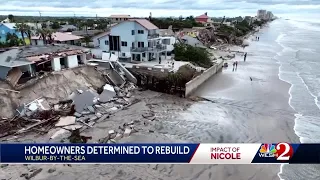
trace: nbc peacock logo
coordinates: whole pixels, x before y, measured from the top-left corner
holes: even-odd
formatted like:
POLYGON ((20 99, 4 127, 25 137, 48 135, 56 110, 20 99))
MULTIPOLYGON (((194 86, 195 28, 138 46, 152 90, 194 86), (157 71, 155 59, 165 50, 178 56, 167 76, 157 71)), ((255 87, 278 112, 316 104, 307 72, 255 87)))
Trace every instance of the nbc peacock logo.
POLYGON ((275 149, 275 145, 271 144, 263 144, 260 148, 259 153, 260 151, 259 156, 262 157, 275 157, 277 156, 276 152, 277 154, 277 150, 275 149))

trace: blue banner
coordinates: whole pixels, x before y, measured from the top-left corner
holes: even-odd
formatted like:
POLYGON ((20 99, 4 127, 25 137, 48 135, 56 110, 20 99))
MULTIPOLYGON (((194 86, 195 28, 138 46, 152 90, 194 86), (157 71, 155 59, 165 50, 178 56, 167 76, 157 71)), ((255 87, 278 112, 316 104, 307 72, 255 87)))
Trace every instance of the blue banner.
POLYGON ((21 163, 25 164, 40 163, 130 163, 188 163, 205 164, 233 164, 268 163, 273 164, 277 163, 300 164, 320 164, 320 144, 292 144, 288 143, 266 144, 259 144, 254 144, 0 144, 0 163, 21 163))
POLYGON ((0 155, 1 153, 0 162, 3 163, 27 163, 25 164, 34 163, 189 163, 199 144, 0 144, 0 155))
POLYGON ((279 163, 279 164, 283 163, 292 164, 320 164, 320 144, 300 144, 280 143, 274 144, 276 143, 272 144, 262 144, 260 148, 257 152, 254 158, 251 163, 267 163, 274 164, 279 163))

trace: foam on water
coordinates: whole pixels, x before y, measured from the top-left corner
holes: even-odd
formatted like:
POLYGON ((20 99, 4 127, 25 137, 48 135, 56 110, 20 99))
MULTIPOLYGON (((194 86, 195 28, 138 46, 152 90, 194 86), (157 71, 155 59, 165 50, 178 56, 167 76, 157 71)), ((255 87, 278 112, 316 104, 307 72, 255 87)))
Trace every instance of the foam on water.
MULTIPOLYGON (((320 128, 319 124, 320 120, 320 108, 319 101, 317 96, 320 92, 320 88, 313 82, 317 81, 317 77, 311 74, 316 73, 314 70, 319 63, 315 60, 316 56, 310 57, 309 54, 316 53, 318 50, 309 48, 310 47, 315 47, 311 43, 316 41, 317 36, 312 37, 312 33, 320 31, 320 26, 311 24, 306 22, 299 22, 289 21, 289 28, 286 29, 286 33, 280 33, 276 41, 282 48, 274 58, 280 63, 278 76, 280 80, 284 81, 291 84, 288 92, 290 96, 288 103, 296 113, 295 114, 295 124, 293 128, 294 132, 299 138, 300 142, 305 143, 319 142, 320 136, 319 132, 320 128), (299 39, 299 34, 308 35, 309 37, 299 39), (304 52, 304 55, 300 55, 304 52)), ((309 165, 304 166, 299 172, 294 173, 296 167, 281 165, 278 175, 279 179, 296 179, 300 177, 313 179, 318 176, 319 172, 315 171, 314 175, 310 175, 311 170, 315 168, 315 166, 309 165), (284 172, 284 168, 289 172, 284 172)))
POLYGON ((320 26, 317 26, 318 23, 305 22, 301 21, 298 22, 293 20, 290 20, 289 23, 293 26, 300 29, 304 29, 314 31, 320 31, 320 26))

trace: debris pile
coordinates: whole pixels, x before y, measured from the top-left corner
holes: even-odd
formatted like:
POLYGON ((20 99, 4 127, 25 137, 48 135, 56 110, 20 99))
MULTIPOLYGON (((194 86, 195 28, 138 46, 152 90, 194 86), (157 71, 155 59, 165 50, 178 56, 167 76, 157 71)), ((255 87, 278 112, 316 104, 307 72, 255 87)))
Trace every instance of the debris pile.
MULTIPOLYGON (((115 143, 124 137, 127 137, 134 133, 138 132, 138 130, 135 125, 138 125, 143 122, 144 126, 147 126, 151 121, 155 121, 156 120, 156 116, 154 112, 152 111, 150 111, 143 114, 142 113, 142 117, 145 119, 139 120, 135 120, 128 123, 124 123, 123 125, 118 127, 118 130, 109 130, 107 136, 99 140, 99 143, 115 143)), ((150 129, 147 131, 152 133, 155 131, 150 129)))
MULTIPOLYGON (((111 114, 128 106, 135 102, 131 101, 132 91, 137 88, 132 82, 126 82, 119 87, 106 84, 102 87, 102 91, 99 95, 95 90, 89 88, 85 89, 79 89, 76 91, 71 93, 67 100, 61 101, 59 103, 51 105, 43 98, 39 98, 29 103, 17 108, 17 115, 11 119, 0 119, 0 138, 11 135, 17 135, 31 131, 43 134, 53 131, 50 139, 57 139, 68 132, 71 134, 69 138, 71 142, 86 142, 91 137, 84 137, 80 135, 81 129, 92 127, 97 122, 107 119, 111 114)), ((132 129, 130 130, 124 130, 124 136, 131 133, 132 129)))
POLYGON ((212 28, 210 29, 203 29, 199 30, 198 37, 199 41, 200 41, 206 46, 210 46, 217 42, 218 41, 217 37, 214 32, 214 29, 212 28))

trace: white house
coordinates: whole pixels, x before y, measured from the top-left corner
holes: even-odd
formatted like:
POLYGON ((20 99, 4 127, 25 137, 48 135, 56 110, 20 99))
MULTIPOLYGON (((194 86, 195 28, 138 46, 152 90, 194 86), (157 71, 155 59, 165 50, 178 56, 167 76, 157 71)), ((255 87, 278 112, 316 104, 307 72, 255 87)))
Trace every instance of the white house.
POLYGON ((99 38, 99 46, 101 50, 106 52, 110 52, 118 56, 120 60, 141 61, 159 60, 161 55, 162 54, 167 55, 166 44, 163 44, 162 37, 159 36, 159 31, 158 27, 153 24, 149 21, 145 19, 130 19, 120 23, 110 28, 110 32, 99 38))
MULTIPOLYGON (((99 47, 100 45, 100 38, 102 38, 110 34, 110 31, 106 31, 108 32, 103 32, 93 37, 92 38, 92 42, 93 40, 94 47, 99 47)), ((103 42, 102 45, 104 46, 103 42)))
POLYGON ((162 44, 166 46, 166 51, 168 52, 172 52, 174 49, 174 45, 176 41, 176 38, 173 36, 167 36, 163 37, 160 37, 160 38, 162 42, 162 44))
MULTIPOLYGON (((55 41, 52 43, 61 44, 65 44, 74 45, 81 44, 81 39, 83 38, 82 36, 78 36, 67 33, 57 32, 56 32, 52 34, 53 41, 55 41)), ((32 36, 31 39, 31 44, 34 45, 44 45, 43 39, 39 36, 32 36)))

